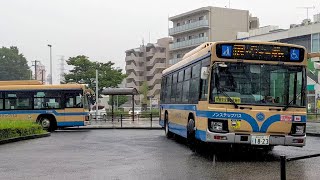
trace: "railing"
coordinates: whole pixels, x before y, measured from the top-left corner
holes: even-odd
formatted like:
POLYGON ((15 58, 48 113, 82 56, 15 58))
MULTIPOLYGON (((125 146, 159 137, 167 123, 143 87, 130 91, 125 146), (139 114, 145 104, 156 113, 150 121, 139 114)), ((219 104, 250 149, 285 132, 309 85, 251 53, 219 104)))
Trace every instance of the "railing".
POLYGON ((183 48, 191 47, 195 46, 200 45, 200 44, 208 41, 208 37, 200 37, 202 38, 197 38, 193 39, 180 42, 176 42, 172 44, 170 44, 170 50, 173 50, 183 48))
POLYGON ((320 114, 316 113, 308 113, 307 116, 307 122, 318 123, 320 123, 320 114))
POLYGON ((158 113, 154 113, 146 112, 147 113, 135 114, 134 116, 129 114, 130 113, 114 113, 113 116, 110 112, 107 116, 99 115, 98 114, 98 118, 95 118, 95 115, 91 116, 90 117, 90 125, 87 126, 87 128, 138 128, 136 129, 143 128, 153 128, 158 129, 162 127, 159 124, 159 115, 158 113))
POLYGON ((286 180, 286 162, 294 161, 298 160, 311 158, 316 157, 320 157, 320 154, 312 154, 314 155, 309 155, 297 157, 291 158, 285 158, 287 157, 283 155, 281 156, 280 157, 280 174, 281 180, 286 180))
POLYGON ((169 29, 169 34, 170 36, 181 33, 188 31, 197 29, 207 27, 205 28, 209 28, 209 21, 207 20, 201 20, 199 21, 195 21, 197 22, 190 23, 183 25, 175 27, 169 29))

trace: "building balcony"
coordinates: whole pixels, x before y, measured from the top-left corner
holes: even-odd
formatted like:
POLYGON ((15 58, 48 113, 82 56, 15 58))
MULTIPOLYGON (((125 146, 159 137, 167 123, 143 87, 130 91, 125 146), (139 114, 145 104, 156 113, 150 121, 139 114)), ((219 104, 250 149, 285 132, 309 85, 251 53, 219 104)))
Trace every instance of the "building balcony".
POLYGON ((166 66, 165 63, 158 63, 154 65, 153 68, 146 72, 146 76, 150 76, 148 77, 153 76, 158 73, 155 72, 157 71, 155 70, 160 70, 162 72, 165 68, 166 70, 166 66))
POLYGON ((144 67, 142 66, 136 66, 132 63, 133 64, 127 65, 125 66, 125 70, 128 71, 132 70, 137 72, 138 71, 145 71, 144 67))
POLYGON ((192 47, 197 46, 205 42, 208 42, 209 38, 207 37, 200 37, 202 38, 197 38, 193 39, 180 42, 176 42, 172 44, 170 44, 169 48, 171 51, 176 50, 185 49, 183 48, 188 48, 192 47))
POLYGON ((172 36, 176 35, 190 31, 198 30, 203 29, 209 28, 209 21, 207 20, 202 20, 194 22, 187 24, 185 24, 180 26, 174 27, 169 29, 169 35, 172 36))
POLYGON ((132 55, 128 56, 126 56, 125 59, 126 62, 135 61, 133 62, 143 61, 144 58, 143 57, 139 57, 132 55))

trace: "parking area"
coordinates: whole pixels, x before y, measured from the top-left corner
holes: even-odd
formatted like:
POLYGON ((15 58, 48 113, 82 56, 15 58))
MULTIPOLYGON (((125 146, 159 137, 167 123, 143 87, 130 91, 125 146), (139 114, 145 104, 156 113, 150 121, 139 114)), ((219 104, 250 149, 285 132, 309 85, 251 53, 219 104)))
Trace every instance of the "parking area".
MULTIPOLYGON (((67 130, 54 132, 50 137, 18 142, 0 146, 0 155, 2 163, 0 165, 0 175, 1 179, 280 179, 280 171, 279 156, 283 154, 290 157, 315 153, 319 153, 320 145, 320 137, 308 137, 307 142, 307 146, 303 148, 287 147, 277 147, 269 154, 236 153, 222 156, 215 162, 205 154, 192 152, 183 141, 172 139, 167 139, 164 135, 163 130, 127 130, 119 129, 115 130, 110 129, 106 130, 67 130)), ((318 179, 320 176, 320 158, 309 159, 291 162, 287 164, 287 179, 318 179)))

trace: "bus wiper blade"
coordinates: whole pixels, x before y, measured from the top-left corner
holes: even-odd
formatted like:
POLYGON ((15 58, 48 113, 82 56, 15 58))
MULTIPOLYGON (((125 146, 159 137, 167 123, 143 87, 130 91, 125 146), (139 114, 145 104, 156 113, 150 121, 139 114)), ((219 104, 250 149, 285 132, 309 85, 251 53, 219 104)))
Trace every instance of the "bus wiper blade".
POLYGON ((238 108, 238 104, 224 91, 222 89, 220 86, 217 86, 217 88, 221 93, 222 91, 222 94, 228 98, 230 102, 234 105, 235 108, 238 108))
POLYGON ((296 99, 300 96, 302 92, 301 92, 297 95, 296 96, 296 97, 291 100, 291 101, 281 110, 286 111, 289 107, 294 101, 296 99))

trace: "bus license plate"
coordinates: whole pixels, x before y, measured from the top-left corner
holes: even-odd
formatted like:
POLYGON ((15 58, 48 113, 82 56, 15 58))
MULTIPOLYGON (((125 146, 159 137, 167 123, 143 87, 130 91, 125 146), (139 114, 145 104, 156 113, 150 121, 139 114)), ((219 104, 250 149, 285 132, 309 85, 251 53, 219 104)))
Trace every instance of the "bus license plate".
POLYGON ((269 136, 258 136, 254 135, 252 136, 251 137, 251 144, 254 145, 269 145, 269 136))

